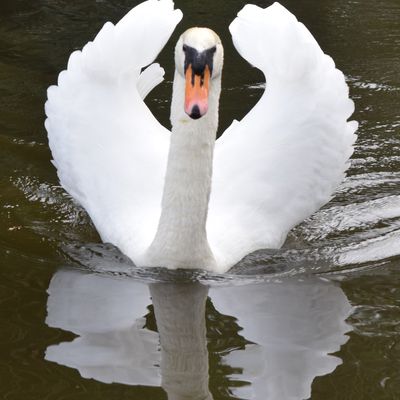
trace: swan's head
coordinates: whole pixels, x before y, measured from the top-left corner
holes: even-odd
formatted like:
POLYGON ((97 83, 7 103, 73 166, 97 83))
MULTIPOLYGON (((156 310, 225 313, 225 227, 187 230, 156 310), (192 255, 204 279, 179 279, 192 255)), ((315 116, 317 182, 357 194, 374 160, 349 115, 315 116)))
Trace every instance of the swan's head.
POLYGON ((208 96, 213 84, 213 81, 221 75, 223 60, 223 48, 220 39, 216 33, 210 29, 197 27, 189 29, 182 34, 175 48, 175 58, 176 70, 185 80, 185 100, 184 105, 185 111, 192 119, 196 119, 200 118, 207 113, 208 107, 208 96))

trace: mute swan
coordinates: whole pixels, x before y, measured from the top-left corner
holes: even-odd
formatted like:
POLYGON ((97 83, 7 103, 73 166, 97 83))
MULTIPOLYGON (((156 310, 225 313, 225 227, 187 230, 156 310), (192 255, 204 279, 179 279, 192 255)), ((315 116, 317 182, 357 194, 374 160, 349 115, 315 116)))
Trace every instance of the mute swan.
POLYGON ((280 248, 289 230, 330 200, 333 192, 344 177, 355 139, 356 121, 346 122, 354 110, 343 75, 335 66, 331 58, 324 54, 308 30, 278 2, 265 9, 247 4, 230 26, 235 47, 244 58, 265 73, 269 86, 256 105, 241 122, 234 122, 214 145, 217 126, 223 52, 220 38, 207 28, 191 28, 180 37, 175 50, 175 72, 171 110, 172 134, 158 123, 142 100, 163 78, 163 69, 154 63, 142 72, 143 67, 152 63, 183 16, 180 10, 175 10, 172 0, 149 0, 132 9, 116 26, 107 22, 92 42, 70 56, 67 70, 59 74, 58 85, 49 88, 46 108, 49 143, 61 184, 88 212, 103 240, 115 244, 138 265, 195 268, 224 272, 248 254, 261 248, 280 248))

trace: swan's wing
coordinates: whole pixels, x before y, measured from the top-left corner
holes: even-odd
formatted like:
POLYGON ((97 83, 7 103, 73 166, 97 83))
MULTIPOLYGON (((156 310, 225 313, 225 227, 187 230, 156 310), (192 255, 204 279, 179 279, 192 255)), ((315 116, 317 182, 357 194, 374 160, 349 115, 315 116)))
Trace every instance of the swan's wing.
POLYGON ((88 43, 82 50, 72 53, 66 71, 61 72, 57 86, 49 87, 46 108, 47 119, 46 124, 50 146, 61 184, 89 213, 103 240, 114 243, 135 261, 149 244, 156 230, 160 208, 164 175, 167 157, 169 138, 168 131, 159 124, 143 101, 148 92, 163 79, 163 71, 156 63, 140 73, 142 68, 152 62, 165 44, 183 14, 178 10, 174 10, 172 0, 149 0, 134 8, 118 24, 106 23, 93 41, 88 43))
POLYGON ((289 12, 282 6, 277 3, 265 9, 250 5, 245 6, 230 26, 234 44, 241 55, 252 64, 264 72, 267 79, 267 89, 258 103, 240 123, 235 121, 216 143, 212 189, 207 230, 210 244, 219 264, 225 270, 253 251, 264 248, 277 248, 281 246, 289 230, 330 200, 335 189, 343 179, 353 147, 357 122, 347 122, 354 109, 343 74, 337 70, 331 58, 324 54, 308 30, 289 12))

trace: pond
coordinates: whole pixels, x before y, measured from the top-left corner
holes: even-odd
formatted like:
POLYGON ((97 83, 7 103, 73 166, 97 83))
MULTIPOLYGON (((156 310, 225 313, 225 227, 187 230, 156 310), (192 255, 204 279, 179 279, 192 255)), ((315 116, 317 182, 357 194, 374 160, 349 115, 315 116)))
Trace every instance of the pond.
MULTIPOLYGON (((303 22, 344 73, 357 109, 353 117, 361 123, 349 173, 330 203, 291 231, 282 249, 256 252, 224 275, 193 271, 137 268, 112 245, 102 244, 86 213, 60 188, 48 146, 44 123, 44 105, 47 87, 55 83, 59 72, 65 68, 69 54, 91 40, 107 19, 115 23, 139 1, 109 0, 2 0, 0 7, 0 287, 0 397, 9 400, 32 399, 239 399, 386 400, 400 398, 400 3, 395 0, 370 1, 328 0, 286 0, 281 2, 303 22)), ((166 80, 150 94, 147 103, 159 121, 169 128, 169 110, 173 72, 173 47, 180 33, 190 26, 201 25, 211 27, 221 36, 225 49, 225 57, 219 133, 223 132, 235 117, 240 120, 259 99, 264 89, 263 74, 249 65, 235 52, 227 26, 246 2, 237 0, 192 2, 175 1, 185 16, 157 60, 166 69, 166 80)), ((273 2, 257 0, 252 2, 265 7, 273 2)))

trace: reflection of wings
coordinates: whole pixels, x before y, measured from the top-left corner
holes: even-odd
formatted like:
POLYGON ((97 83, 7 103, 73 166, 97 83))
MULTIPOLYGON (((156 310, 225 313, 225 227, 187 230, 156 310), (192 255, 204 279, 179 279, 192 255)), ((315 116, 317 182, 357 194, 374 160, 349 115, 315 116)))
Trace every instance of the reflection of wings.
MULTIPOLYGON (((211 399, 208 387, 208 355, 206 337, 205 306, 208 288, 200 284, 174 284, 166 283, 154 284, 150 287, 161 344, 160 354, 158 334, 145 328, 143 316, 147 313, 150 297, 147 285, 130 280, 66 270, 55 273, 49 288, 47 325, 74 332, 81 336, 72 341, 50 346, 45 354, 47 360, 78 369, 82 376, 104 382, 117 382, 134 385, 160 386, 161 382, 170 397, 178 396, 211 399)), ((280 284, 263 284, 234 287, 218 287, 210 289, 209 295, 218 312, 234 317, 244 339, 249 344, 242 350, 227 349, 223 361, 231 370, 243 373, 227 377, 232 381, 249 382, 247 386, 234 384, 229 387, 238 397, 276 400, 308 398, 314 377, 332 372, 341 360, 329 354, 336 352, 348 338, 344 335, 350 328, 344 321, 352 309, 340 288, 325 280, 312 278, 301 281, 285 281, 280 284)), ((224 323, 222 318, 211 323, 224 323)))
POLYGON ((160 355, 158 351, 158 334, 143 328, 145 322, 143 318, 151 301, 147 285, 141 284, 131 280, 122 280, 67 270, 57 272, 53 278, 49 287, 48 314, 46 322, 49 326, 71 331, 79 335, 75 340, 48 347, 46 354, 47 360, 78 369, 81 375, 86 378, 92 378, 106 383, 117 382, 135 385, 161 386, 158 367, 160 363, 160 355))
POLYGON ((228 365, 242 369, 242 373, 230 378, 249 382, 250 386, 235 389, 234 394, 241 398, 251 398, 271 400, 305 399, 310 397, 311 385, 315 377, 330 373, 341 363, 339 358, 329 355, 338 350, 349 338, 344 334, 351 329, 345 322, 351 310, 351 306, 340 288, 327 281, 313 278, 302 281, 286 281, 274 284, 264 284, 227 288, 210 289, 210 296, 214 305, 219 312, 236 317, 239 326, 243 328, 241 335, 247 340, 254 343, 241 350, 230 353, 225 360, 228 365))
POLYGON ((88 212, 104 241, 112 242, 136 262, 140 253, 147 249, 155 234, 160 212, 161 197, 169 143, 168 131, 159 124, 141 99, 162 80, 163 70, 155 64, 140 75, 141 68, 152 62, 164 45, 182 16, 179 10, 173 10, 172 0, 149 0, 132 9, 118 24, 106 23, 93 42, 89 42, 83 49, 72 54, 68 63, 68 69, 59 75, 58 86, 49 87, 46 107, 46 128, 48 132, 50 146, 61 184, 88 212))
POLYGON ((276 248, 281 246, 289 230, 331 199, 333 192, 343 178, 355 138, 354 132, 357 126, 355 122, 345 122, 354 110, 353 102, 348 97, 348 89, 342 73, 336 69, 331 58, 324 54, 310 33, 295 17, 278 3, 266 9, 248 5, 240 12, 230 27, 234 44, 241 55, 252 64, 264 72, 267 79, 267 89, 258 103, 240 123, 235 122, 217 142, 215 151, 213 183, 209 209, 208 236, 210 244, 219 264, 229 267, 252 251, 263 248, 276 248))

